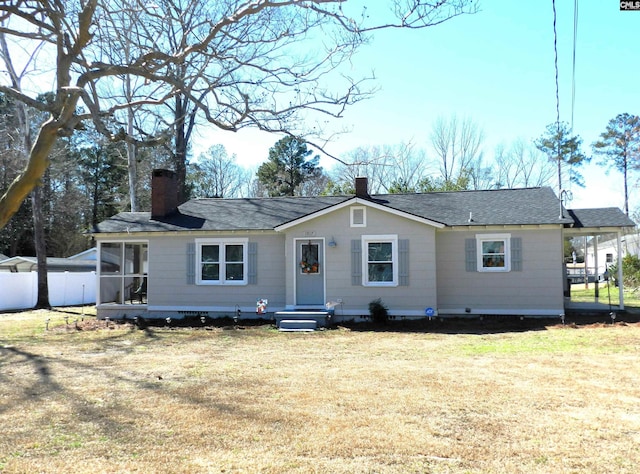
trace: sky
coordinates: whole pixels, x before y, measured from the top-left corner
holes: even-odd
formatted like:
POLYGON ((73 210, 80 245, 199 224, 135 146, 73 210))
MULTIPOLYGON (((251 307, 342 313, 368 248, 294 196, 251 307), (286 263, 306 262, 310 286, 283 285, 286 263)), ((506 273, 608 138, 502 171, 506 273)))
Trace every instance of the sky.
MULTIPOLYGON (((556 96, 552 0, 481 0, 479 13, 455 18, 440 25, 417 31, 398 30, 377 32, 370 44, 360 50, 351 65, 351 73, 365 75, 374 71, 378 90, 374 97, 350 107, 334 126, 351 130, 326 146, 332 154, 339 156, 360 146, 395 145, 409 141, 429 154, 429 136, 432 125, 438 118, 467 117, 479 125, 485 137, 482 147, 485 157, 492 158, 497 144, 510 144, 519 138, 528 142, 541 136, 547 125, 556 121, 556 96)), ((640 115, 640 11, 620 11, 618 0, 581 0, 578 4, 573 132, 583 138, 583 151, 591 156, 591 145, 605 129, 608 121, 621 113, 640 115)), ((622 176, 617 171, 596 165, 598 157, 582 169, 586 187, 570 186, 573 200, 566 205, 571 208, 623 207, 622 176)), ((556 0, 558 47, 560 121, 572 122, 574 0, 556 0)), ((257 166, 266 160, 269 148, 281 137, 256 131, 244 130, 239 132, 210 131, 199 139, 194 152, 219 142, 245 166, 257 166)), ((640 208, 640 195, 634 189, 630 198, 630 209, 640 208)), ((336 162, 323 156, 320 164, 329 169, 336 162)), ((633 188, 638 187, 632 175, 633 188)))

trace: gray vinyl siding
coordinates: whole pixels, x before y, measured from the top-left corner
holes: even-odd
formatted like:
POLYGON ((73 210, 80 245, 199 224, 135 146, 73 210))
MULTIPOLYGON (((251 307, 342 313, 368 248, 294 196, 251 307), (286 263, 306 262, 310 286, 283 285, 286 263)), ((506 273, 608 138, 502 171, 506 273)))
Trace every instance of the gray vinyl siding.
POLYGON ((548 229, 533 229, 535 230, 461 231, 442 231, 437 234, 437 268, 438 300, 440 313, 467 308, 472 312, 493 309, 502 311, 511 310, 516 314, 518 310, 529 311, 563 309, 563 277, 560 264, 562 257, 562 239, 560 230, 548 229), (509 233, 516 242, 517 252, 511 252, 517 263, 512 271, 503 273, 469 271, 469 241, 483 233, 509 233))
POLYGON ((284 306, 285 257, 284 252, 284 235, 274 234, 246 234, 249 241, 248 259, 254 259, 256 271, 254 276, 249 272, 248 276, 249 284, 237 286, 227 285, 196 285, 188 276, 191 271, 189 262, 192 257, 188 256, 190 244, 194 243, 196 238, 213 238, 238 237, 238 235, 210 234, 153 237, 149 239, 149 273, 148 296, 149 306, 181 307, 205 310, 209 308, 240 306, 245 311, 250 310, 255 311, 256 300, 267 297, 270 306, 284 306), (256 255, 251 255, 252 245, 257 249, 256 255), (259 280, 259 286, 251 283, 259 280))
MULTIPOLYGON (((367 208, 366 227, 350 227, 350 209, 346 207, 335 212, 287 230, 286 255, 293 255, 293 238, 305 238, 311 235, 315 238, 325 237, 327 243, 333 237, 337 243, 336 247, 325 247, 326 293, 327 302, 342 299, 343 303, 340 309, 349 314, 357 312, 366 316, 369 302, 380 297, 393 314, 402 314, 404 310, 423 315, 426 307, 436 307, 435 242, 435 229, 430 226, 405 219, 384 211, 367 208), (398 246, 407 244, 410 253, 405 272, 399 272, 399 284, 395 287, 366 287, 361 285, 362 275, 354 276, 352 240, 360 241, 362 235, 388 235, 393 234, 398 235, 398 246), (409 243, 401 244, 402 239, 409 243)), ((287 271, 287 302, 292 305, 294 300, 292 271, 287 271)), ((398 258, 402 258, 400 248, 398 258)))

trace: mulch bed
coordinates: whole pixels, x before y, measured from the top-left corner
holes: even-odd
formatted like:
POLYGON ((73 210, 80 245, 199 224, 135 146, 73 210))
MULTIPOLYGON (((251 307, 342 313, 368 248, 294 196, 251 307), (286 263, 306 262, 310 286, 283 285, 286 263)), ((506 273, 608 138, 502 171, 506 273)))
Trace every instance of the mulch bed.
MULTIPOLYGON (((486 333, 543 330, 551 327, 562 328, 602 327, 640 325, 640 314, 625 312, 618 314, 613 321, 608 313, 594 314, 575 314, 566 316, 564 324, 557 318, 521 318, 517 316, 485 316, 481 318, 439 318, 412 320, 391 320, 386 325, 369 322, 343 322, 326 329, 329 330, 371 331, 376 332, 473 333, 486 333)), ((80 319, 69 319, 68 324, 56 326, 53 331, 131 330, 152 328, 163 329, 211 330, 215 328, 226 330, 238 330, 255 329, 274 326, 273 321, 262 319, 248 319, 235 322, 230 318, 207 318, 204 322, 191 318, 166 320, 162 319, 114 320, 98 320, 91 316, 80 319)))

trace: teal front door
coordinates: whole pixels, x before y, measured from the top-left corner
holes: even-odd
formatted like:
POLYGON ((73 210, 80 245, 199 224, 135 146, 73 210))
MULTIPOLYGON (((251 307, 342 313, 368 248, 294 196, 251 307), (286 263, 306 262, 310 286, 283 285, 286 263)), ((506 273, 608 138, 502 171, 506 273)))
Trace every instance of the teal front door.
POLYGON ((295 268, 296 302, 296 306, 308 307, 311 306, 317 307, 324 306, 325 291, 324 284, 325 280, 324 265, 324 241, 321 239, 305 239, 303 240, 296 240, 296 260, 297 264, 295 268))

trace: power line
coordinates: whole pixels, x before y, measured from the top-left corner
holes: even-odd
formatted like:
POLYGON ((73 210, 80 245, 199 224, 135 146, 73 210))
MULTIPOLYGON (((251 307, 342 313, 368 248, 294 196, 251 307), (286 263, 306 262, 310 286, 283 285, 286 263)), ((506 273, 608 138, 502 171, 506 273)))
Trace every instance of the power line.
POLYGON ((576 47, 577 43, 578 21, 578 0, 574 0, 574 19, 573 42, 573 47, 572 70, 572 87, 571 110, 571 130, 573 130, 574 124, 575 99, 576 91, 576 47))
POLYGON ((562 162, 560 150, 560 112, 559 89, 558 53, 557 46, 557 17, 555 0, 552 0, 553 14, 554 51, 555 76, 556 96, 556 108, 557 150, 558 183, 558 192, 561 197, 562 191, 562 168, 561 164, 562 162))
POLYGON ((553 12, 553 22, 554 44, 555 81, 556 91, 556 123, 559 130, 560 114, 559 89, 559 75, 558 60, 557 37, 557 20, 556 7, 555 0, 552 0, 553 12))

